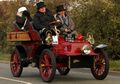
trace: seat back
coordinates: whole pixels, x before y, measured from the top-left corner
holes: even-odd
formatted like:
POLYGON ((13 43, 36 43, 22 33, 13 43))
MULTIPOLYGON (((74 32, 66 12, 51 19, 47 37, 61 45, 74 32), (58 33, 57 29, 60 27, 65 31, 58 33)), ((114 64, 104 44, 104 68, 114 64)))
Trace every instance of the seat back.
POLYGON ((29 31, 29 34, 32 41, 41 41, 41 38, 38 32, 34 30, 33 31, 29 31))
POLYGON ((31 38, 32 41, 41 41, 41 39, 40 35, 37 30, 34 29, 33 24, 34 23, 30 23, 29 26, 29 34, 31 38))

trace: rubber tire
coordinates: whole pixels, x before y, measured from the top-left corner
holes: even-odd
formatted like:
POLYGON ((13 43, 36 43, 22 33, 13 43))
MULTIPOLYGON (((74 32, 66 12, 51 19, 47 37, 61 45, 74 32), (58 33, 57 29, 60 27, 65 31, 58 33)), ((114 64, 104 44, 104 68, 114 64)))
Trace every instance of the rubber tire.
POLYGON ((67 68, 64 72, 62 69, 58 69, 58 72, 61 74, 59 75, 64 75, 64 76, 68 74, 70 70, 67 66, 66 68, 67 68))
POLYGON ((56 73, 56 59, 52 51, 48 49, 44 49, 41 54, 39 60, 39 69, 40 75, 41 77, 44 82, 51 82, 53 80, 56 73), (42 57, 45 52, 47 52, 51 59, 52 67, 52 71, 51 75, 48 79, 44 79, 44 77, 42 77, 40 69, 40 62, 42 57))
POLYGON ((97 53, 99 54, 100 53, 104 56, 105 64, 105 68, 103 74, 99 75, 95 73, 94 67, 94 63, 93 66, 91 68, 92 75, 98 80, 102 80, 105 79, 109 72, 109 60, 107 52, 103 51, 105 50, 100 49, 97 53))
POLYGON ((14 77, 20 77, 22 73, 23 69, 22 65, 21 64, 20 54, 19 53, 17 49, 15 50, 14 50, 11 56, 10 63, 11 72, 14 77), (13 63, 11 63, 14 55, 16 52, 16 56, 18 56, 18 61, 19 59, 20 63, 19 71, 16 73, 12 70, 14 65, 11 64, 13 63))

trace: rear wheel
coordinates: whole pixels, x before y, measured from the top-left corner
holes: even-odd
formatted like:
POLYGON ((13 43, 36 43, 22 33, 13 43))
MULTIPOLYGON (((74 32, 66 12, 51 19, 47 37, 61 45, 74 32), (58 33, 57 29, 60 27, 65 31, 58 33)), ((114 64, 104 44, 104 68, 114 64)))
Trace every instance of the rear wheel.
POLYGON ((23 68, 21 64, 21 61, 19 52, 16 50, 12 53, 10 61, 10 65, 11 71, 14 77, 20 77, 23 70, 23 68))
POLYGON ((69 67, 60 67, 62 68, 58 68, 59 73, 62 75, 67 75, 68 74, 70 70, 69 67))
POLYGON ((40 75, 43 81, 47 82, 51 82, 53 80, 56 73, 56 60, 54 54, 48 49, 44 49, 46 50, 43 50, 39 60, 39 67, 40 75))
POLYGON ((97 53, 99 54, 96 56, 95 55, 94 62, 94 63, 92 67, 91 66, 91 71, 93 75, 96 79, 101 80, 105 79, 109 72, 109 61, 107 53, 103 50, 99 50, 97 53))

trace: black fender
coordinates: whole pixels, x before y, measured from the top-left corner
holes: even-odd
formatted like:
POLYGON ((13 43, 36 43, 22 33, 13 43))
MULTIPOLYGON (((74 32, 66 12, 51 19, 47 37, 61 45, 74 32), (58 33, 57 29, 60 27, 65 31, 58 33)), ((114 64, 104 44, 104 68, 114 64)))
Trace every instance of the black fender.
POLYGON ((22 67, 28 67, 29 63, 29 60, 27 60, 27 55, 25 47, 21 45, 16 45, 16 49, 17 49, 20 55, 21 62, 22 64, 21 63, 22 67))
POLYGON ((50 45, 40 45, 36 51, 35 55, 37 55, 35 57, 39 58, 40 56, 40 55, 44 49, 51 49, 53 47, 50 45))
POLYGON ((25 60, 27 58, 27 54, 25 49, 24 46, 20 45, 16 45, 16 49, 17 49, 20 55, 21 59, 21 60, 25 60))
POLYGON ((108 45, 104 44, 101 44, 97 45, 94 49, 95 51, 102 50, 106 49, 108 45))

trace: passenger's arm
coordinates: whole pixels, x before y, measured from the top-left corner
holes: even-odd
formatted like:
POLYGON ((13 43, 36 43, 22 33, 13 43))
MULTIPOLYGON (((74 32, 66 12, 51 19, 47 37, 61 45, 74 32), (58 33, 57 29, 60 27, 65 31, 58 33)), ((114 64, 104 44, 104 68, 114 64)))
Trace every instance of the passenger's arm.
POLYGON ((74 31, 75 25, 71 17, 69 17, 69 27, 72 31, 73 29, 74 31))

